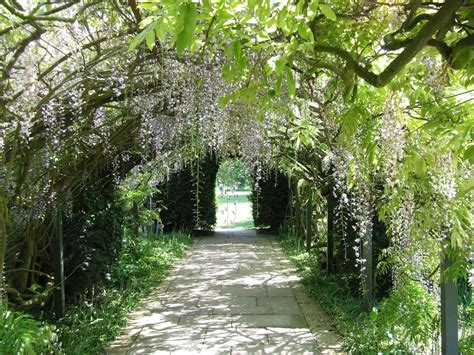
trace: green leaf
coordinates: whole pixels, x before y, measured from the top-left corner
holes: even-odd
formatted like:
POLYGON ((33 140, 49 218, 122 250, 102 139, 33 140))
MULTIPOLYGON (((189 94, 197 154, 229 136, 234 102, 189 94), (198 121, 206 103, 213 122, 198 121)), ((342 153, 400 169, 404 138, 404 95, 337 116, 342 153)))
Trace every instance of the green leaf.
POLYGON ((222 72, 222 76, 224 79, 225 80, 230 82, 233 81, 234 77, 233 72, 233 68, 231 64, 227 63, 223 66, 222 72))
POLYGON ((471 145, 465 150, 464 155, 464 159, 468 161, 472 164, 474 164, 474 145, 471 145))
POLYGON ((232 96, 230 95, 223 95, 225 96, 221 96, 218 100, 218 104, 222 107, 224 107, 232 100, 232 96))
POLYGON ((248 0, 247 3, 247 5, 248 9, 253 10, 254 10, 257 4, 257 0, 248 0))
POLYGON ((256 14, 259 22, 263 24, 264 22, 265 24, 266 20, 270 18, 270 7, 267 2, 263 2, 261 1, 260 0, 259 5, 256 9, 256 14))
POLYGON ((227 69, 224 65, 224 71, 225 79, 231 81, 230 78, 232 78, 232 80, 240 78, 243 74, 247 65, 247 60, 242 50, 241 40, 235 40, 226 47, 224 51, 226 55, 235 60, 235 63, 227 64, 227 69))
POLYGON ((167 32, 167 28, 165 24, 163 22, 163 18, 161 18, 156 21, 154 28, 154 29, 156 37, 162 42, 164 42, 166 38, 167 32))
POLYGON ((241 43, 240 39, 239 41, 235 41, 235 43, 233 47, 233 54, 238 68, 241 73, 246 68, 247 64, 246 58, 242 51, 241 43))
POLYGON ((287 80, 288 84, 288 91, 291 98, 294 98, 296 95, 296 86, 295 81, 292 70, 288 67, 286 67, 287 80))
POLYGON ((459 190, 456 195, 457 198, 462 198, 469 194, 473 189, 474 191, 474 178, 470 178, 463 182, 459 190))
POLYGON ((280 55, 275 55, 268 60, 267 63, 269 70, 268 74, 275 72, 278 77, 280 77, 283 73, 285 66, 287 62, 286 58, 280 55))
POLYGON ((263 123, 265 120, 265 114, 263 112, 259 111, 257 113, 256 111, 255 117, 258 122, 263 123))
POLYGON ((299 25, 298 28, 298 32, 300 35, 302 39, 308 40, 312 42, 314 42, 314 39, 313 34, 307 25, 306 22, 302 21, 299 25))
POLYGON ((203 5, 204 8, 209 11, 212 10, 212 5, 210 1, 211 0, 204 0, 202 1, 203 5))
POLYGON ((426 172, 427 168, 426 163, 423 157, 419 156, 420 155, 415 155, 412 162, 414 171, 417 176, 423 176, 426 172))
POLYGON ((372 310, 370 313, 370 318, 374 323, 377 320, 378 316, 378 311, 374 306, 372 310))
POLYGON ((128 49, 128 51, 132 51, 133 50, 144 41, 147 35, 150 30, 149 27, 147 27, 141 31, 133 40, 128 49))
POLYGON ((288 14, 288 11, 286 6, 278 13, 277 18, 277 27, 281 29, 286 29, 287 24, 286 22, 288 14))
POLYGON ((242 55, 241 41, 236 41, 233 43, 235 43, 233 47, 233 51, 234 57, 238 62, 242 55))
POLYGON ((352 137, 355 132, 356 132, 358 124, 358 113, 356 109, 357 108, 353 108, 349 110, 342 116, 342 129, 346 137, 348 138, 352 137))
POLYGON ((311 1, 308 7, 308 16, 311 21, 317 14, 317 11, 319 7, 319 0, 315 0, 311 1))
POLYGON ((35 283, 33 283, 30 288, 31 290, 35 292, 36 290, 41 289, 41 286, 39 284, 35 283))
POLYGON ((156 10, 156 4, 150 3, 139 3, 137 7, 145 10, 152 11, 156 10))
POLYGON ((328 5, 324 4, 319 4, 319 7, 324 16, 329 19, 333 21, 336 21, 336 15, 332 9, 328 5))
POLYGON ((178 55, 182 55, 185 49, 191 46, 195 29, 197 22, 197 12, 195 4, 191 2, 184 2, 180 7, 179 11, 180 13, 178 23, 182 25, 182 30, 177 34, 176 45, 178 55))
POLYGON ((453 228, 451 233, 450 240, 451 248, 453 249, 462 248, 463 243, 463 239, 467 239, 467 234, 463 227, 463 224, 456 215, 453 218, 454 223, 453 224, 453 228))
POLYGON ((297 5, 296 8, 296 15, 301 15, 303 13, 304 7, 306 1, 304 0, 300 0, 297 5))
POLYGON ((155 45, 155 32, 156 31, 152 30, 148 32, 146 36, 146 43, 147 47, 151 50, 155 45))

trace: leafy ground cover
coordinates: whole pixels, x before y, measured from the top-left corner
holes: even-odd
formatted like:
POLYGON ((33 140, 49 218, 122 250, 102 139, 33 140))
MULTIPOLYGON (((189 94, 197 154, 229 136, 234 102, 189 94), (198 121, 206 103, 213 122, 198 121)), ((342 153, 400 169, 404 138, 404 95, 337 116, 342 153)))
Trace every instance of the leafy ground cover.
POLYGON ((107 286, 93 291, 78 305, 68 310, 66 317, 57 322, 60 347, 66 354, 91 354, 100 353, 108 342, 119 334, 121 330, 126 324, 129 311, 135 307, 139 301, 143 297, 167 275, 170 268, 176 260, 184 255, 186 249, 192 242, 188 235, 175 233, 161 235, 157 237, 143 236, 136 241, 128 240, 124 246, 123 252, 116 267, 108 277, 107 286))
MULTIPOLYGON (((333 319, 337 329, 344 336, 346 349, 351 353, 362 354, 425 353, 430 350, 440 354, 439 337, 435 335, 439 320, 436 303, 424 294, 422 288, 415 283, 394 290, 389 297, 376 303, 371 312, 363 312, 361 301, 351 296, 340 277, 331 277, 319 268, 317 259, 305 251, 303 243, 292 235, 282 235, 280 241, 287 256, 293 261, 297 268, 304 284, 325 310, 333 319)), ((472 354, 474 347, 472 335, 461 338, 460 349, 460 354, 472 354)))
POLYGON ((22 354, 49 353, 54 350, 54 344, 57 339, 57 336, 54 331, 55 328, 49 324, 35 320, 32 316, 24 313, 11 311, 2 311, 0 318, 0 354, 22 354))

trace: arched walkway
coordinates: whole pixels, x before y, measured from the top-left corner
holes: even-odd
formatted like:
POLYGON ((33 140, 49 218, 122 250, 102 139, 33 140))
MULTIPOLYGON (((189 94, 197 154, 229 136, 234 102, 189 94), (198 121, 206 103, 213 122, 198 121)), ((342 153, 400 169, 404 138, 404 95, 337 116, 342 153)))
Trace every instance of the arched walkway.
POLYGON ((109 345, 108 354, 173 353, 280 353, 334 353, 341 349, 342 341, 331 327, 330 319, 311 298, 300 283, 294 267, 284 254, 275 238, 269 235, 258 235, 253 231, 220 232, 211 237, 199 237, 185 259, 177 266, 173 272, 155 291, 142 301, 140 308, 133 313, 123 334, 109 345))

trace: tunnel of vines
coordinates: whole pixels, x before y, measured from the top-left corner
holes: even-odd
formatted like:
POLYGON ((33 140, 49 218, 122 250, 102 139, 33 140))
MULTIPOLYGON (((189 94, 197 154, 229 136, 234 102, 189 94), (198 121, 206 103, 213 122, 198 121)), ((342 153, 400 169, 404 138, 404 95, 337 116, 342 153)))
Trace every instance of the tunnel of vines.
POLYGON ((148 244, 167 235, 162 254, 147 255, 160 265, 171 264, 196 236, 212 232, 218 223, 219 168, 233 160, 245 171, 253 224, 245 225, 279 235, 285 244, 301 246, 310 284, 335 321, 349 353, 472 353, 474 349, 472 290, 473 280, 472 208, 474 145, 474 4, 467 0, 325 0, 64 0, 0 0, 0 277, 1 310, 0 353, 70 351, 81 343, 85 353, 99 352, 120 331, 127 313, 142 295, 129 262, 139 268, 148 244), (112 295, 126 291, 119 320, 108 307, 112 295), (90 335, 94 347, 82 344, 90 335), (91 323, 92 319, 105 319, 107 324, 91 323))

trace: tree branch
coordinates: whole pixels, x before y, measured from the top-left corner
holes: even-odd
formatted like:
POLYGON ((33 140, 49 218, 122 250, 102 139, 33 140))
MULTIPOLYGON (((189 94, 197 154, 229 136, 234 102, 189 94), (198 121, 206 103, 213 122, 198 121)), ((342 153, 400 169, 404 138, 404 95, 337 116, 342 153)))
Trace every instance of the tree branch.
POLYGON ((374 73, 354 59, 350 53, 340 48, 322 44, 315 44, 314 49, 317 52, 326 52, 337 56, 344 60, 349 65, 353 66, 355 73, 369 84, 378 87, 384 87, 427 45, 435 33, 449 21, 451 20, 455 12, 463 2, 463 0, 447 0, 437 13, 430 18, 430 19, 406 46, 402 52, 378 75, 374 73))

